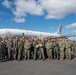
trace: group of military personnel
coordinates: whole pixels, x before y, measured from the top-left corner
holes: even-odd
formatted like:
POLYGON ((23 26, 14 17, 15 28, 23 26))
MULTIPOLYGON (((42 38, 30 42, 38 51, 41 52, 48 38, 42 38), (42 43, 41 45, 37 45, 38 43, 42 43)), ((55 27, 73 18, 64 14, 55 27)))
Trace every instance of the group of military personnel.
POLYGON ((0 38, 0 62, 6 61, 9 60, 19 60, 17 61, 26 60, 24 61, 32 59, 35 60, 40 59, 44 60, 48 58, 50 60, 55 59, 62 60, 66 59, 71 60, 72 58, 72 50, 74 54, 75 51, 76 53, 76 48, 75 50, 76 45, 75 41, 73 42, 70 40, 62 38, 52 38, 54 39, 48 38, 27 38, 23 37, 19 38, 17 37, 11 38, 5 37, 7 38, 0 38))

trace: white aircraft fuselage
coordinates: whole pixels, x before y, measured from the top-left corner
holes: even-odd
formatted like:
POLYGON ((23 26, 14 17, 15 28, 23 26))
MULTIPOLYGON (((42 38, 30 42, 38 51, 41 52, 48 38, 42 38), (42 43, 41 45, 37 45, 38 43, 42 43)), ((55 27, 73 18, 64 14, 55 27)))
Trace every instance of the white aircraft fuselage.
POLYGON ((7 37, 5 36, 12 37, 17 37, 15 36, 19 37, 23 36, 23 35, 28 38, 35 37, 42 37, 47 38, 56 37, 60 37, 61 35, 61 30, 62 26, 61 25, 56 33, 52 33, 40 32, 28 30, 24 30, 16 29, 5 29, 7 28, 3 29, 0 29, 0 37, 7 37))

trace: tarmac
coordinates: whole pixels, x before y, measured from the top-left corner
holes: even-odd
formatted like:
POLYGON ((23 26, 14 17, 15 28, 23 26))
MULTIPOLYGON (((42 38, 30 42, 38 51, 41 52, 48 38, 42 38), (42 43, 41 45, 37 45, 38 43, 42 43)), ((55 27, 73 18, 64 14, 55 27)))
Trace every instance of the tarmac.
POLYGON ((0 75, 76 75, 76 56, 74 59, 70 60, 61 60, 63 61, 59 60, 54 59, 56 60, 50 60, 46 59, 45 61, 41 60, 35 60, 37 61, 30 59, 32 60, 27 61, 29 60, 23 61, 25 60, 20 61, 20 62, 16 60, 4 62, 2 63, 0 63, 0 75))

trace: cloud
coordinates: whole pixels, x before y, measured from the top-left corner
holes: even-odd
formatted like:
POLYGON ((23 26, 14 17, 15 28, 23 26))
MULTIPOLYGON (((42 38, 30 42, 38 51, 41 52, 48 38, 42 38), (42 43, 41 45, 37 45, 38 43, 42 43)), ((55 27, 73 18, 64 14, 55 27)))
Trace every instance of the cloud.
POLYGON ((1 3, 7 8, 11 8, 12 6, 12 2, 8 1, 9 0, 5 0, 1 3))
POLYGON ((70 33, 76 33, 76 30, 74 30, 70 33))
POLYGON ((25 18, 17 17, 16 16, 13 20, 18 23, 22 23, 25 22, 25 18))
POLYGON ((74 13, 76 13, 76 3, 75 5, 76 1, 76 0, 39 0, 40 4, 41 2, 42 9, 46 11, 46 13, 47 13, 45 17, 47 18, 45 19, 51 19, 52 18, 56 19, 60 19, 66 16, 67 15, 74 13))
POLYGON ((75 23, 68 25, 64 28, 68 28, 68 29, 72 28, 76 28, 76 23, 75 23))
MULTIPOLYGON (((35 16, 40 16, 44 15, 45 17, 45 19, 60 19, 65 17, 70 14, 76 14, 76 0, 14 0, 11 2, 7 0, 5 0, 2 4, 8 8, 10 8, 13 3, 13 6, 11 10, 15 17, 14 16, 14 20, 16 23, 17 21, 15 21, 16 19, 25 19, 28 15, 29 14, 35 16)), ((24 20, 23 22, 25 22, 24 20)))
POLYGON ((37 4, 35 0, 16 0, 14 4, 15 4, 15 8, 13 10, 13 14, 17 17, 26 17, 28 13, 29 14, 39 16, 39 15, 43 15, 44 13, 42 10, 41 6, 38 4, 37 4))

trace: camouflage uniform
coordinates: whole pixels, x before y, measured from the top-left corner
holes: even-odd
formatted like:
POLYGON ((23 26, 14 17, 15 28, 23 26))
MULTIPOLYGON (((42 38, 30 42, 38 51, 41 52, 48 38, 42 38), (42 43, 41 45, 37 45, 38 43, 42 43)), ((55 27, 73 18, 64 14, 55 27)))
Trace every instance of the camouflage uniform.
POLYGON ((75 40, 72 44, 74 52, 74 56, 76 56, 76 42, 75 40))
POLYGON ((18 50, 19 48, 18 53, 18 59, 19 61, 22 60, 23 56, 23 52, 24 44, 22 40, 22 38, 21 38, 18 44, 18 50))
POLYGON ((14 40, 13 39, 14 51, 14 59, 16 59, 17 61, 18 55, 18 39, 14 40))
POLYGON ((13 42, 10 38, 7 42, 8 52, 8 59, 11 59, 12 61, 12 54, 13 46, 13 42))
MULTIPOLYGON (((51 58, 52 60, 52 42, 46 42, 46 45, 45 45, 47 53, 49 60, 51 58)), ((49 41, 50 41, 50 40, 49 39, 49 41)))
POLYGON ((65 45, 66 51, 65 49, 66 53, 66 59, 71 59, 71 43, 68 39, 68 41, 66 41, 65 45))
POLYGON ((8 50, 7 43, 7 39, 6 37, 4 41, 5 43, 5 57, 7 60, 8 54, 8 50))
POLYGON ((65 42, 62 40, 59 41, 59 45, 60 55, 60 60, 63 60, 64 58, 64 54, 65 42))

